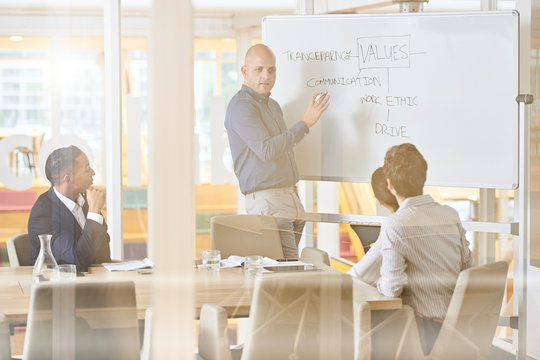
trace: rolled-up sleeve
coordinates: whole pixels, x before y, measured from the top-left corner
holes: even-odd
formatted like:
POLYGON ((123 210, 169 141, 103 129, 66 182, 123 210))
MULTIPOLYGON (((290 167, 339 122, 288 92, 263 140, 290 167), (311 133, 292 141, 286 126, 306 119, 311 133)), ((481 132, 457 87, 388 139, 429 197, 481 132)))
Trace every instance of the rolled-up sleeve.
POLYGON ((367 253, 346 273, 361 280, 375 287, 380 277, 380 268, 382 263, 381 252, 380 253, 381 243, 379 238, 371 247, 367 253))
POLYGON ((459 230, 460 234, 460 240, 462 244, 461 249, 460 247, 461 255, 461 270, 464 270, 474 266, 475 262, 469 247, 470 245, 469 241, 466 238, 466 232, 461 223, 458 223, 459 230))

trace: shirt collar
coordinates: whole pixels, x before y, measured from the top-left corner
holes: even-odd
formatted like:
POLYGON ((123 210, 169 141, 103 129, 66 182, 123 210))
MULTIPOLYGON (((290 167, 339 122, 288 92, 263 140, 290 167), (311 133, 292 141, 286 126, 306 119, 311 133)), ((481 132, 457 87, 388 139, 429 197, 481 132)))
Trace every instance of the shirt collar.
POLYGON ((73 211, 77 203, 81 208, 82 208, 85 202, 85 201, 84 197, 80 194, 79 195, 76 203, 72 200, 59 192, 53 186, 53 189, 56 195, 63 204, 67 207, 70 212, 74 212, 73 211))
POLYGON ((242 86, 241 90, 246 92, 252 97, 256 100, 260 102, 265 102, 267 103, 270 96, 270 93, 266 95, 262 95, 258 93, 254 90, 252 89, 248 86, 244 84, 242 84, 242 86))
POLYGON ((430 195, 426 194, 427 195, 422 195, 406 198, 401 205, 398 210, 411 207, 425 205, 431 203, 435 202, 434 201, 430 195))

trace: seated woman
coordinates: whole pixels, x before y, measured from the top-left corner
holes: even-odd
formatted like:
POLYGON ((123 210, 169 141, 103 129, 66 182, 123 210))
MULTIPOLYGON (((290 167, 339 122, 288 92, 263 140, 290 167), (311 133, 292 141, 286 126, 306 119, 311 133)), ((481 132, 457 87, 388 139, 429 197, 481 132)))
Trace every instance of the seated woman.
MULTIPOLYGON (((377 240, 366 253, 359 262, 352 267, 348 272, 348 274, 361 280, 375 287, 380 276, 380 267, 382 262, 382 258, 380 254, 380 242, 377 240)), ((371 179, 371 184, 374 194, 380 205, 386 208, 393 213, 399 208, 398 202, 392 193, 388 190, 386 177, 381 166, 373 172, 371 179)))

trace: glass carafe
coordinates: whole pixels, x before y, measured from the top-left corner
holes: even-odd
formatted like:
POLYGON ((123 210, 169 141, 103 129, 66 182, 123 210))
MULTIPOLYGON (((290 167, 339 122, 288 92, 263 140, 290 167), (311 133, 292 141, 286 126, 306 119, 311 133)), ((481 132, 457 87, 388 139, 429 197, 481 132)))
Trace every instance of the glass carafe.
POLYGON ((33 270, 33 282, 36 283, 53 280, 56 276, 58 271, 58 266, 56 261, 52 253, 51 246, 51 242, 52 234, 42 234, 38 236, 41 244, 40 251, 35 263, 33 270))

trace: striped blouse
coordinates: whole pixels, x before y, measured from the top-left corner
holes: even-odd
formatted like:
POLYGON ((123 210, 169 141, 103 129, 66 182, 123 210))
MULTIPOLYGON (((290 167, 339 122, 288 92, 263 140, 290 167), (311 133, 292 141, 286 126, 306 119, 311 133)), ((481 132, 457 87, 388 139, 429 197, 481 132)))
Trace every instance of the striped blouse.
POLYGON ((404 294, 404 301, 412 306, 418 316, 432 318, 444 319, 460 271, 473 266, 474 262, 458 214, 453 208, 436 203, 428 194, 405 199, 396 213, 387 217, 383 222, 379 239, 381 248, 382 262, 380 271, 381 278, 378 284, 379 291, 386 296, 396 297, 401 295, 405 285, 410 293, 404 294))

